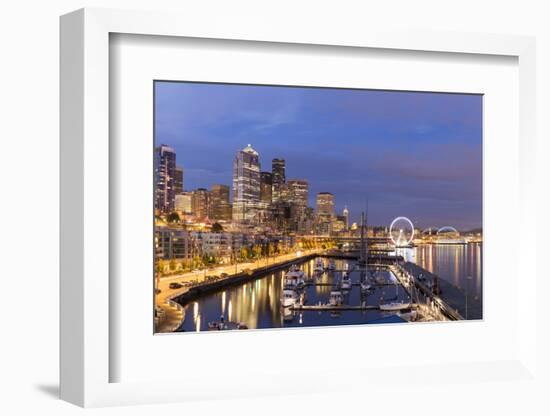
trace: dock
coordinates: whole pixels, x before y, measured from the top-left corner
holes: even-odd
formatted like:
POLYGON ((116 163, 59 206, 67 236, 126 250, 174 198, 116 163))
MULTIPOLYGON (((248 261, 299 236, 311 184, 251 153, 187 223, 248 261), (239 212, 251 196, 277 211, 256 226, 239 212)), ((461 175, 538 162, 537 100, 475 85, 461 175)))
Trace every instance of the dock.
MULTIPOLYGON (((289 309, 295 311, 357 311, 376 310, 380 310, 380 307, 377 305, 334 305, 322 304, 320 305, 298 305, 290 307, 289 309)), ((417 304, 411 304, 405 309, 416 308, 417 304)), ((398 312, 396 311, 387 311, 390 312, 398 312)))
MULTIPOLYGON (((407 273, 411 274, 414 278, 416 287, 421 291, 423 295, 436 300, 436 302, 441 303, 440 307, 444 313, 454 320, 462 320, 466 318, 466 292, 463 290, 434 274, 411 262, 405 262, 400 267, 407 273), (426 280, 426 283, 422 282, 418 278, 421 273, 426 280), (436 291, 427 286, 427 282, 430 282, 432 287, 436 287, 436 291)), ((481 299, 477 298, 472 294, 467 295, 468 310, 467 319, 482 319, 482 304, 481 299)))

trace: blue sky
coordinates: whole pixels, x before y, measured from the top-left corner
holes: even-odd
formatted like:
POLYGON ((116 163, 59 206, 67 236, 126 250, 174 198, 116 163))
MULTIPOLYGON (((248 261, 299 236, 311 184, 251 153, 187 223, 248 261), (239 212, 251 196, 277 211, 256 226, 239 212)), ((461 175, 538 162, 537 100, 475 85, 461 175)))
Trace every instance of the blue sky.
POLYGON ((352 221, 357 221, 368 197, 370 225, 388 225, 395 216, 407 216, 420 227, 451 225, 464 230, 482 226, 482 96, 476 95, 340 89, 260 86, 171 82, 155 82, 155 143, 175 147, 177 154, 177 163, 184 167, 184 188, 189 190, 218 183, 230 185, 232 164, 236 152, 249 143, 260 153, 261 170, 271 171, 271 159, 285 158, 287 179, 297 178, 309 180, 310 187, 310 204, 314 207, 315 193, 320 192, 333 192, 338 212, 347 204, 352 221))

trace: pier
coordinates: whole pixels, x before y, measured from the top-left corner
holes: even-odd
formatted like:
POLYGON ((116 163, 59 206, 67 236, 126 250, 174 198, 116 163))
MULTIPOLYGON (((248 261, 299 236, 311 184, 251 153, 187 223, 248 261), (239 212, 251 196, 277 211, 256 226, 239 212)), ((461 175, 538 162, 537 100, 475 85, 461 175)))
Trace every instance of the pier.
MULTIPOLYGON (((335 305, 319 304, 317 305, 298 305, 290 307, 289 309, 295 311, 353 311, 380 310, 379 305, 335 305)), ((418 306, 415 304, 410 304, 407 308, 403 308, 403 310, 416 308, 418 306)))
POLYGON ((423 295, 437 304, 445 315, 453 320, 474 319, 482 319, 482 304, 481 299, 477 298, 472 294, 468 294, 463 290, 453 285, 447 281, 415 264, 416 263, 406 262, 396 265, 402 272, 413 277, 414 284, 423 295))

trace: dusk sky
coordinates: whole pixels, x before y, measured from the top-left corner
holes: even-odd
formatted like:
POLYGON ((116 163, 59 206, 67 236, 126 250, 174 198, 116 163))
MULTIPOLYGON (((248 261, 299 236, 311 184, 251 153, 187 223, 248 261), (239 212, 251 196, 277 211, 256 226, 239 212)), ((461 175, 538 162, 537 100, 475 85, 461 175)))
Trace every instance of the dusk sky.
POLYGON ((271 171, 271 159, 285 158, 287 179, 308 179, 310 205, 315 208, 315 195, 319 192, 334 193, 337 213, 348 205, 351 221, 358 221, 368 197, 369 225, 388 226, 396 216, 407 216, 420 228, 450 225, 462 230, 481 227, 482 217, 482 95, 476 95, 316 88, 282 87, 170 82, 155 82, 155 143, 168 145, 176 149, 177 164, 183 166, 185 191, 220 183, 231 186, 233 160, 237 151, 249 144, 260 153, 261 171, 271 171))

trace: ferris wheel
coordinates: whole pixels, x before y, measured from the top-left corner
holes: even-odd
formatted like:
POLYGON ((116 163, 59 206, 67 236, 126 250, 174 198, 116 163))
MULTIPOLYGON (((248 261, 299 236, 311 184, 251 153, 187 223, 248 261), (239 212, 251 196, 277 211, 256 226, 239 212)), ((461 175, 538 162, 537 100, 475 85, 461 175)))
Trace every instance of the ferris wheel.
POLYGON ((394 219, 391 224, 389 230, 389 236, 391 240, 396 247, 402 247, 409 246, 413 240, 414 236, 414 226, 412 222, 408 217, 401 216, 394 219))

